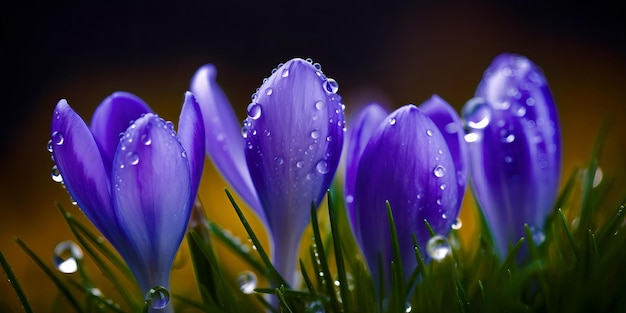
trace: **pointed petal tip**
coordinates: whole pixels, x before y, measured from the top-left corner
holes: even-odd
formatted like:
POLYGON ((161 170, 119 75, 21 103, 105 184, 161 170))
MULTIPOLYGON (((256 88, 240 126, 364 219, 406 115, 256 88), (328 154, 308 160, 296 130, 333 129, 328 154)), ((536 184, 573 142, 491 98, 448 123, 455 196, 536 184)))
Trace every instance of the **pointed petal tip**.
POLYGON ((200 78, 206 78, 210 81, 214 81, 216 79, 217 75, 217 69, 214 64, 209 63, 204 65, 203 65, 197 69, 192 79, 192 81, 193 81, 200 78))

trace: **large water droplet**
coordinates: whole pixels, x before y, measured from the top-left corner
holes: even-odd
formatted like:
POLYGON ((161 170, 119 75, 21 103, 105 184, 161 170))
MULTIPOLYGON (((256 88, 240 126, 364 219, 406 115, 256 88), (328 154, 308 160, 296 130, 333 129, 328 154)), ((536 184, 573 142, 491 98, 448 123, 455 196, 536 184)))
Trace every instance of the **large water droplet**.
POLYGON ((245 271, 241 273, 240 273, 238 277, 237 278, 237 282, 241 291, 245 294, 249 294, 253 293, 255 288, 256 288, 257 282, 257 278, 255 274, 253 272, 249 271, 245 271))
POLYGON ((78 263, 83 257, 82 251, 78 245, 72 241, 65 241, 58 243, 54 250, 53 263, 58 270, 63 273, 69 274, 70 273, 75 273, 78 269, 78 263))
POLYGON ((148 133, 141 135, 141 142, 145 145, 151 145, 152 141, 151 137, 148 133))
POLYGON ((154 309, 164 309, 169 302, 170 298, 169 291, 165 287, 161 286, 156 286, 149 289, 146 293, 144 298, 148 306, 152 307, 154 309))
POLYGON ((261 115, 261 106, 257 103, 253 102, 249 104, 247 108, 247 113, 250 118, 254 120, 258 119, 261 115))
POLYGON ((312 131, 310 135, 312 139, 319 139, 321 134, 322 133, 318 130, 316 129, 312 131))
POLYGON ((128 152, 126 156, 126 158, 127 162, 131 165, 137 165, 139 162, 139 156, 137 153, 133 152, 128 152))
POLYGON ((441 261, 450 254, 451 249, 449 243, 445 237, 439 235, 435 235, 427 241, 427 252, 430 257, 437 261, 441 261))
POLYGON ((318 162, 316 166, 316 170, 321 174, 325 174, 329 171, 327 162, 324 160, 322 160, 318 162))
POLYGON ((475 129, 482 129, 488 126, 491 118, 491 111, 483 98, 479 97, 476 97, 471 99, 467 102, 463 108, 463 116, 467 123, 468 127, 475 129))
POLYGON ((61 183, 63 182, 63 179, 61 174, 59 170, 58 169, 57 165, 54 165, 51 170, 51 177, 54 182, 61 183))
POLYGON ((411 302, 407 302, 405 306, 405 311, 403 312, 408 313, 412 312, 412 307, 410 303, 411 302))
POLYGON ((51 139, 52 143, 59 146, 63 144, 65 139, 62 133, 58 131, 54 131, 52 134, 51 139))
POLYGON ((323 82, 323 87, 325 91, 332 94, 337 93, 339 86, 337 82, 333 79, 332 78, 328 78, 327 80, 323 82))
POLYGON ((433 173, 435 176, 440 178, 444 176, 445 174, 445 167, 441 165, 438 165, 434 168, 433 173))

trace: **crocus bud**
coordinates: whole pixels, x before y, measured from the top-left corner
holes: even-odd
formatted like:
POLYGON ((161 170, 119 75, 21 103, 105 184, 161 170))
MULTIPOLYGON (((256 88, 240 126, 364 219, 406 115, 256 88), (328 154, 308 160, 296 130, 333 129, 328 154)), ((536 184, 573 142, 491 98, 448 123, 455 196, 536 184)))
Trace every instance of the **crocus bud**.
POLYGON ((525 234, 524 223, 529 225, 536 243, 542 242, 544 221, 551 210, 558 192, 561 173, 561 139, 556 106, 543 73, 538 67, 525 57, 511 54, 502 54, 496 58, 485 72, 483 78, 476 91, 476 97, 470 100, 463 109, 463 116, 469 131, 465 138, 468 142, 474 192, 493 235, 500 255, 504 257, 508 250, 508 245, 516 242, 525 234))
POLYGON ((204 151, 204 131, 199 108, 192 95, 187 92, 181 115, 178 135, 174 132, 172 124, 156 116, 139 98, 127 93, 115 93, 101 104, 94 115, 91 130, 64 100, 59 101, 53 115, 51 144, 53 156, 64 183, 70 195, 90 220, 118 251, 129 267, 141 289, 149 298, 154 308, 172 309, 165 297, 169 286, 169 274, 176 253, 184 235, 202 171, 204 151))
POLYGON ((367 107, 362 120, 353 126, 375 127, 373 131, 351 128, 349 140, 357 140, 362 146, 363 134, 372 133, 363 149, 351 149, 347 158, 347 169, 356 164, 357 170, 346 173, 346 183, 354 184, 351 204, 353 210, 351 222, 358 242, 377 286, 382 281, 386 291, 391 284, 391 262, 393 258, 392 243, 386 209, 387 200, 394 216, 404 272, 407 276, 414 270, 417 264, 415 256, 412 235, 416 236, 420 248, 425 251, 430 235, 424 223, 426 219, 437 234, 444 235, 448 233, 458 214, 460 206, 458 177, 455 162, 442 133, 431 119, 414 105, 407 105, 398 109, 380 121, 380 115, 375 107, 367 107), (379 255, 383 270, 379 272, 379 255))
POLYGON ((207 143, 213 142, 214 148, 206 147, 210 157, 236 191, 256 212, 269 229, 273 243, 272 256, 274 265, 282 276, 291 284, 295 281, 295 268, 302 233, 309 221, 311 204, 318 206, 330 185, 339 162, 343 141, 344 115, 337 83, 322 73, 319 64, 296 58, 278 66, 253 96, 247 108, 248 115, 241 128, 233 129, 238 124, 224 95, 215 82, 215 68, 211 65, 205 65, 197 71, 191 83, 191 89, 196 94, 205 118, 207 133, 207 143))

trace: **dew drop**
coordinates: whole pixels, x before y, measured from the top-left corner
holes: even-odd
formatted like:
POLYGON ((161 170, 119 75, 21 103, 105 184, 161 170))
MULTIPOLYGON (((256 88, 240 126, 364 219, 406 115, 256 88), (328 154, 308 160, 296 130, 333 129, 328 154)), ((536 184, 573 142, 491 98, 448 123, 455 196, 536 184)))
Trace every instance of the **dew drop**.
POLYGON ((464 106, 462 112, 463 116, 467 123, 468 127, 475 129, 483 129, 489 125, 491 117, 491 111, 483 98, 480 97, 476 97, 469 100, 464 106))
POLYGON ((126 158, 129 164, 132 165, 137 165, 139 162, 139 156, 137 153, 133 152, 128 152, 126 156, 126 158))
POLYGON ((174 125, 172 121, 168 121, 165 123, 165 127, 170 130, 173 131, 174 129, 174 125))
POLYGON ((435 235, 427 241, 427 252, 430 257, 437 261, 441 261, 449 255, 451 250, 449 243, 445 237, 439 235, 435 235))
POLYGON ((526 108, 524 106, 520 106, 516 108, 515 115, 519 117, 523 117, 526 113, 526 108))
POLYGON ((54 182, 61 183, 63 182, 63 179, 61 174, 59 170, 58 169, 57 165, 54 165, 51 170, 51 177, 54 182))
POLYGON ((460 217, 457 217, 455 221, 451 226, 452 229, 454 230, 458 230, 462 228, 462 221, 460 217))
POLYGON ((280 165, 282 165, 284 162, 283 158, 278 156, 277 156, 273 158, 275 159, 274 160, 275 164, 280 165))
POLYGON ((471 143, 476 142, 480 139, 480 135, 477 133, 468 133, 464 135, 464 139, 467 143, 471 143))
POLYGON ((288 77, 289 75, 289 71, 288 69, 284 69, 281 76, 284 78, 288 77))
POLYGON ((147 304, 154 309, 164 309, 169 302, 170 298, 169 291, 165 287, 161 286, 156 286, 149 289, 146 293, 144 298, 147 304))
POLYGON ((316 63, 313 64, 313 65, 316 69, 317 71, 321 71, 321 64, 316 62, 316 63))
POLYGON ((354 197, 351 195, 347 195, 345 199, 347 203, 352 203, 354 201, 354 197))
POLYGON ((505 156, 504 159, 505 162, 508 163, 512 163, 513 161, 513 157, 511 156, 505 156))
POLYGON ((321 174, 325 174, 329 171, 327 162, 324 160, 322 160, 318 162, 316 166, 316 170, 321 174))
POLYGON ((426 131, 427 136, 432 137, 433 133, 433 131, 429 129, 426 131))
POLYGON ((412 307, 410 303, 408 301, 405 305, 405 311, 403 312, 408 313, 412 312, 412 307))
POLYGON ((65 241, 58 243, 54 250, 53 258, 53 262, 55 266, 60 272, 68 274, 75 273, 78 269, 78 263, 83 257, 83 253, 81 249, 77 244, 72 241, 65 241))
POLYGON ((322 302, 318 301, 313 301, 308 303, 306 308, 306 312, 315 313, 325 313, 325 308, 322 302))
POLYGON ((261 115, 261 106, 257 103, 253 102, 249 104, 247 108, 247 113, 250 118, 254 120, 257 120, 261 115))
POLYGON ((325 102, 320 100, 320 101, 315 102, 315 104, 314 104, 316 109, 321 111, 322 110, 326 107, 326 106, 325 102))
POLYGON ((447 185, 446 184, 442 184, 441 186, 440 184, 440 190, 442 190, 442 191, 446 189, 447 187, 447 185))
POLYGON ((312 62, 314 61, 310 58, 306 58, 305 61, 310 64, 314 63, 312 62))
POLYGON ((152 140, 149 134, 143 134, 141 138, 141 142, 145 145, 151 145, 152 141, 152 140))
POLYGON ((49 140, 47 143, 47 151, 51 153, 53 152, 52 140, 49 140))
POLYGON ((434 168, 433 172, 435 176, 440 178, 444 176, 445 174, 445 167, 441 166, 443 165, 438 165, 434 168))
POLYGON ((55 131, 52 133, 51 140, 54 145, 61 146, 64 142, 64 137, 62 133, 58 131, 55 131))
POLYGON ((266 89, 266 95, 268 96, 272 95, 273 91, 274 90, 270 87, 266 89))
POLYGON ((237 278, 237 284, 238 284, 241 291, 245 294, 249 294, 253 293, 255 288, 256 288, 257 282, 257 278, 255 274, 253 272, 249 271, 245 271, 241 273, 240 273, 237 278))
POLYGON ((389 125, 393 125, 392 126, 396 124, 396 119, 394 118, 389 118, 388 121, 389 125))
POLYGON ((333 79, 332 78, 328 78, 325 82, 324 80, 323 86, 324 90, 328 93, 333 94, 337 93, 339 86, 337 82, 333 79))
POLYGON ((312 139, 319 139, 321 134, 322 133, 318 130, 316 129, 312 131, 310 135, 312 139))
POLYGON ((297 161, 296 163, 296 167, 299 168, 303 168, 305 163, 305 162, 301 160, 302 161, 297 161))

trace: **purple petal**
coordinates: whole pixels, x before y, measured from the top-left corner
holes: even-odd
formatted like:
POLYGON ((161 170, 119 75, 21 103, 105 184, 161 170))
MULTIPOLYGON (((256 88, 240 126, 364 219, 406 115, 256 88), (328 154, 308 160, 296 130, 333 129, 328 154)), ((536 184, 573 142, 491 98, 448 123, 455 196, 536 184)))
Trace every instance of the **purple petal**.
POLYGON ((51 140, 53 156, 66 188, 71 196, 89 219, 108 240, 115 241, 114 232, 110 230, 115 228, 116 222, 111 203, 109 178, 107 175, 100 151, 89 129, 82 119, 72 109, 65 100, 60 100, 55 109, 52 121, 52 136, 51 140))
POLYGON ((378 127, 382 121, 386 119, 388 114, 379 104, 370 104, 361 110, 354 118, 349 125, 347 136, 347 142, 345 154, 346 160, 345 188, 344 192, 346 205, 351 222, 354 217, 354 208, 353 204, 354 198, 354 191, 359 160, 371 136, 378 127))
POLYGON ((200 106, 205 127, 206 150, 213 163, 223 176, 248 205, 254 209, 261 220, 266 220, 248 170, 244 153, 244 141, 242 137, 240 123, 224 93, 215 81, 217 73, 215 67, 210 63, 199 68, 193 76, 190 89, 200 106))
POLYGON ((189 91, 185 95, 185 101, 180 115, 178 133, 179 139, 186 152, 189 161, 191 180, 191 194, 195 199, 200 181, 204 164, 205 154, 205 131, 200 108, 194 96, 189 91))
POLYGON ((423 103, 419 107, 435 124, 443 135, 445 140, 452 155, 455 165, 458 185, 459 201, 458 205, 460 206, 464 195, 467 182, 469 167, 468 162, 467 145, 464 139, 464 133, 462 121, 456 111, 444 99, 434 94, 430 99, 423 103))
POLYGON ((181 144, 177 139, 170 123, 166 123, 154 114, 148 113, 134 122, 127 130, 116 152, 113 165, 113 190, 114 204, 119 224, 127 239, 126 244, 116 248, 125 259, 143 291, 157 285, 168 287, 170 269, 186 229, 193 200, 190 193, 191 186, 188 160, 181 144))
POLYGON ((126 92, 115 92, 104 100, 96 109, 93 114, 90 126, 91 131, 102 152, 105 166, 108 174, 110 174, 112 161, 120 139, 120 134, 126 130, 130 123, 144 114, 152 111, 148 105, 142 100, 133 94, 126 92))
POLYGON ((468 102, 463 111, 464 118, 471 132, 467 135, 470 140, 469 149, 471 163, 474 191, 496 240, 501 257, 507 253, 509 243, 514 243, 524 235, 524 223, 528 224, 532 230, 536 231, 536 239, 540 239, 545 219, 551 210, 558 193, 561 173, 561 145, 560 130, 556 107, 545 78, 540 69, 527 59, 518 55, 504 54, 497 57, 486 72, 476 92, 477 97, 468 102))
POLYGON ((327 78, 311 64, 301 59, 292 59, 277 69, 260 88, 258 94, 248 108, 248 117, 244 123, 246 142, 245 152, 250 172, 268 221, 269 227, 275 240, 276 248, 275 260, 280 263, 276 265, 285 277, 292 277, 295 256, 302 232, 309 221, 311 204, 318 206, 331 182, 339 162, 343 141, 344 115, 340 97, 336 93, 338 87, 335 81, 327 78))
POLYGON ((391 239, 386 210, 386 201, 389 201, 393 213, 398 236, 404 270, 407 275, 416 267, 416 262, 411 234, 415 234, 422 252, 430 236, 423 222, 426 218, 436 233, 446 235, 458 214, 458 196, 454 162, 443 137, 434 123, 414 105, 406 105, 393 112, 386 121, 382 123, 372 136, 359 161, 355 187, 354 204, 355 212, 353 224, 360 230, 360 245, 375 281, 383 278, 385 286, 389 286, 391 277, 390 264, 392 257, 391 239), (383 273, 379 273, 378 260, 379 253, 382 258, 383 273))

